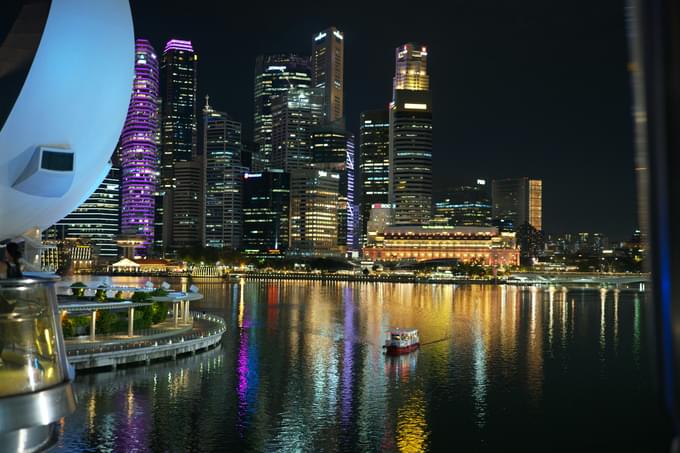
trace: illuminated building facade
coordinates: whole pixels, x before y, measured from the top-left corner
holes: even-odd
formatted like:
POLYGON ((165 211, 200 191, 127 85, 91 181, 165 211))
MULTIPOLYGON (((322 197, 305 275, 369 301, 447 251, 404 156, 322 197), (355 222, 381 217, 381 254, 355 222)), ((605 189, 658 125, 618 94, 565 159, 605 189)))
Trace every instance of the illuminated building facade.
POLYGON ((71 237, 64 237, 62 232, 55 225, 48 229, 45 236, 51 238, 43 241, 43 247, 40 254, 41 270, 48 272, 53 272, 71 270, 75 273, 82 272, 88 272, 93 270, 95 258, 92 245, 89 241, 71 237))
POLYGON ((263 169, 269 168, 272 150, 272 97, 284 94, 291 88, 311 88, 311 70, 309 57, 291 54, 262 55, 256 58, 254 80, 254 140, 260 150, 263 169))
POLYGON ((528 209, 529 217, 529 222, 537 231, 542 231, 542 180, 529 180, 529 205, 528 209))
POLYGON ((154 240, 155 193, 157 189, 157 164, 158 156, 157 149, 159 85, 159 66, 156 53, 147 39, 136 39, 135 76, 128 114, 120 139, 121 189, 121 233, 143 236, 143 242, 134 250, 134 255, 147 256, 154 240))
POLYGON ((423 226, 392 226, 385 229, 382 242, 364 248, 364 255, 374 261, 392 261, 409 260, 422 261, 440 259, 455 259, 465 263, 473 261, 492 266, 515 266, 519 264, 519 251, 517 247, 514 233, 500 233, 496 227, 445 227, 423 226))
POLYGON ((315 169, 304 169, 291 172, 290 246, 291 251, 296 254, 313 255, 323 255, 336 254, 338 250, 338 217, 337 219, 340 175, 338 173, 315 169))
POLYGON ((440 223, 452 226, 492 226, 492 209, 491 202, 485 180, 477 180, 477 184, 469 186, 464 186, 458 187, 450 191, 445 198, 435 202, 435 211, 434 219, 440 223))
POLYGON ((313 164, 315 168, 331 171, 340 174, 338 206, 338 245, 341 250, 358 250, 358 245, 359 208, 355 201, 355 158, 354 135, 343 128, 340 121, 314 130, 311 135, 313 164))
MULTIPOLYGON (((184 242, 185 229, 177 236, 173 230, 177 218, 187 217, 189 213, 180 211, 176 213, 175 209, 181 209, 174 196, 174 189, 179 185, 176 173, 176 164, 180 162, 191 162, 196 154, 197 130, 197 56, 190 41, 171 39, 166 43, 161 63, 162 82, 161 86, 162 104, 162 117, 161 140, 162 144, 160 176, 161 186, 157 205, 157 209, 163 209, 162 225, 157 225, 156 235, 162 233, 162 247, 174 246, 184 242)), ((181 184, 185 187, 192 185, 188 179, 181 184)), ((191 166, 184 166, 185 170, 191 166)))
POLYGON ((241 123, 230 118, 226 113, 218 112, 211 107, 206 97, 206 104, 203 110, 203 158, 205 162, 205 245, 209 247, 239 249, 242 233, 242 199, 243 177, 247 169, 242 166, 241 157, 242 146, 241 137, 241 123))
POLYGON ((312 130, 321 123, 323 100, 320 90, 307 88, 292 88, 272 98, 272 134, 271 138, 272 148, 270 168, 281 169, 288 172, 298 169, 310 168, 312 161, 312 146, 311 138, 312 130))
POLYGON ((369 220, 372 206, 376 204, 387 204, 389 200, 389 114, 387 110, 361 112, 360 123, 359 164, 361 179, 361 240, 364 245, 367 240, 369 220))
POLYGON ((283 253, 288 249, 289 235, 290 181, 290 175, 280 170, 271 170, 257 173, 248 173, 244 174, 243 191, 243 237, 242 248, 246 253, 266 257, 283 257, 283 253))
POLYGON ((429 88, 429 76, 427 72, 427 48, 416 43, 408 43, 396 49, 396 69, 393 84, 393 99, 390 105, 389 156, 390 187, 389 202, 394 205, 394 224, 399 225, 414 225, 427 223, 431 219, 432 201, 432 128, 431 95, 429 88))
POLYGON ((371 205, 369 219, 367 223, 367 244, 370 245, 375 244, 384 240, 384 232, 391 224, 393 216, 393 207, 389 204, 384 204, 378 203, 371 205))
POLYGON ((529 223, 537 230, 542 231, 542 181, 523 177, 498 180, 492 180, 492 216, 495 222, 504 225, 506 230, 515 230, 525 223, 529 223))
POLYGON ((338 120, 344 116, 344 34, 334 27, 330 27, 313 36, 312 61, 312 87, 322 90, 323 95, 323 123, 329 123, 338 120))
POLYGON ((118 257, 118 248, 115 239, 119 232, 120 204, 120 170, 116 167, 112 167, 104 180, 90 196, 82 204, 53 227, 57 232, 56 239, 63 240, 71 238, 89 241, 92 245, 96 256, 110 259, 118 257))

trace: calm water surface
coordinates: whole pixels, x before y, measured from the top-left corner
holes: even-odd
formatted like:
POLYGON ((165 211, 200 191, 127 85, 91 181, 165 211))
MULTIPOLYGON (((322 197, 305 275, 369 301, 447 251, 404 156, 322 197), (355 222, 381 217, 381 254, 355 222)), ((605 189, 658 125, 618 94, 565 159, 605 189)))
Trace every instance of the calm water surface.
POLYGON ((631 291, 601 293, 596 290, 549 290, 498 286, 474 286, 301 282, 249 282, 242 285, 198 281, 206 299, 195 308, 224 316, 228 326, 221 348, 170 362, 77 376, 78 410, 64 421, 58 451, 164 452, 263 451, 593 451, 667 451, 661 439, 663 430, 653 391, 643 294, 631 291), (381 348, 385 330, 395 326, 419 328, 423 345, 418 352, 398 358, 385 357, 381 348))

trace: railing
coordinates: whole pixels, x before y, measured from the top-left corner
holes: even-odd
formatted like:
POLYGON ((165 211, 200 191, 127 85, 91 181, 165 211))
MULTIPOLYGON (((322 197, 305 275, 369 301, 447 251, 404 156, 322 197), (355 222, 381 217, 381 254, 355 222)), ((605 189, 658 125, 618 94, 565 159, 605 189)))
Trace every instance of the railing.
POLYGON ((223 334, 226 330, 226 322, 221 317, 192 311, 191 315, 194 320, 206 321, 212 325, 208 326, 194 326, 194 330, 188 333, 177 333, 169 337, 157 338, 146 338, 137 340, 129 341, 124 340, 120 342, 106 344, 86 345, 81 345, 84 347, 69 347, 68 354, 70 359, 85 355, 90 356, 98 354, 110 354, 120 353, 124 356, 125 352, 136 351, 140 351, 151 347, 155 351, 160 351, 177 348, 180 345, 223 334))

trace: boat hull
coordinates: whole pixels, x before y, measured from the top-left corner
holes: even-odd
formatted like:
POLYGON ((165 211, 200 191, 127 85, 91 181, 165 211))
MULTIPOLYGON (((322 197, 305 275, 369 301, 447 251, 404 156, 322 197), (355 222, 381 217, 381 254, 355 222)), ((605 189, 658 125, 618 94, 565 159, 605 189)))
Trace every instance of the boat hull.
POLYGON ((415 343, 408 346, 401 347, 393 346, 385 346, 386 354, 391 355, 397 355, 406 354, 411 352, 419 348, 419 343, 415 343))

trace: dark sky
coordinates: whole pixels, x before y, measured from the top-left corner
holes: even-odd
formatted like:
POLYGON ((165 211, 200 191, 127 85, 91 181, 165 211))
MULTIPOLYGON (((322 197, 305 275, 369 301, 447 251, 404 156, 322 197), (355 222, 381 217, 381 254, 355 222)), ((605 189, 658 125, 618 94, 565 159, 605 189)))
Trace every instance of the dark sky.
POLYGON ((247 135, 252 129, 254 59, 257 54, 283 52, 310 53, 313 34, 332 24, 345 33, 345 111, 349 128, 357 133, 360 111, 387 106, 390 100, 395 47, 410 40, 427 44, 433 94, 435 191, 481 178, 528 176, 544 180, 544 229, 550 233, 600 231, 616 239, 628 238, 636 222, 629 82, 623 2, 610 0, 558 2, 539 0, 449 0, 444 8, 431 2, 382 2, 306 4, 299 2, 249 2, 246 6, 224 1, 171 1, 133 0, 136 36, 149 38, 160 53, 167 38, 191 39, 199 56, 199 97, 210 94, 212 105, 242 121, 247 135))

